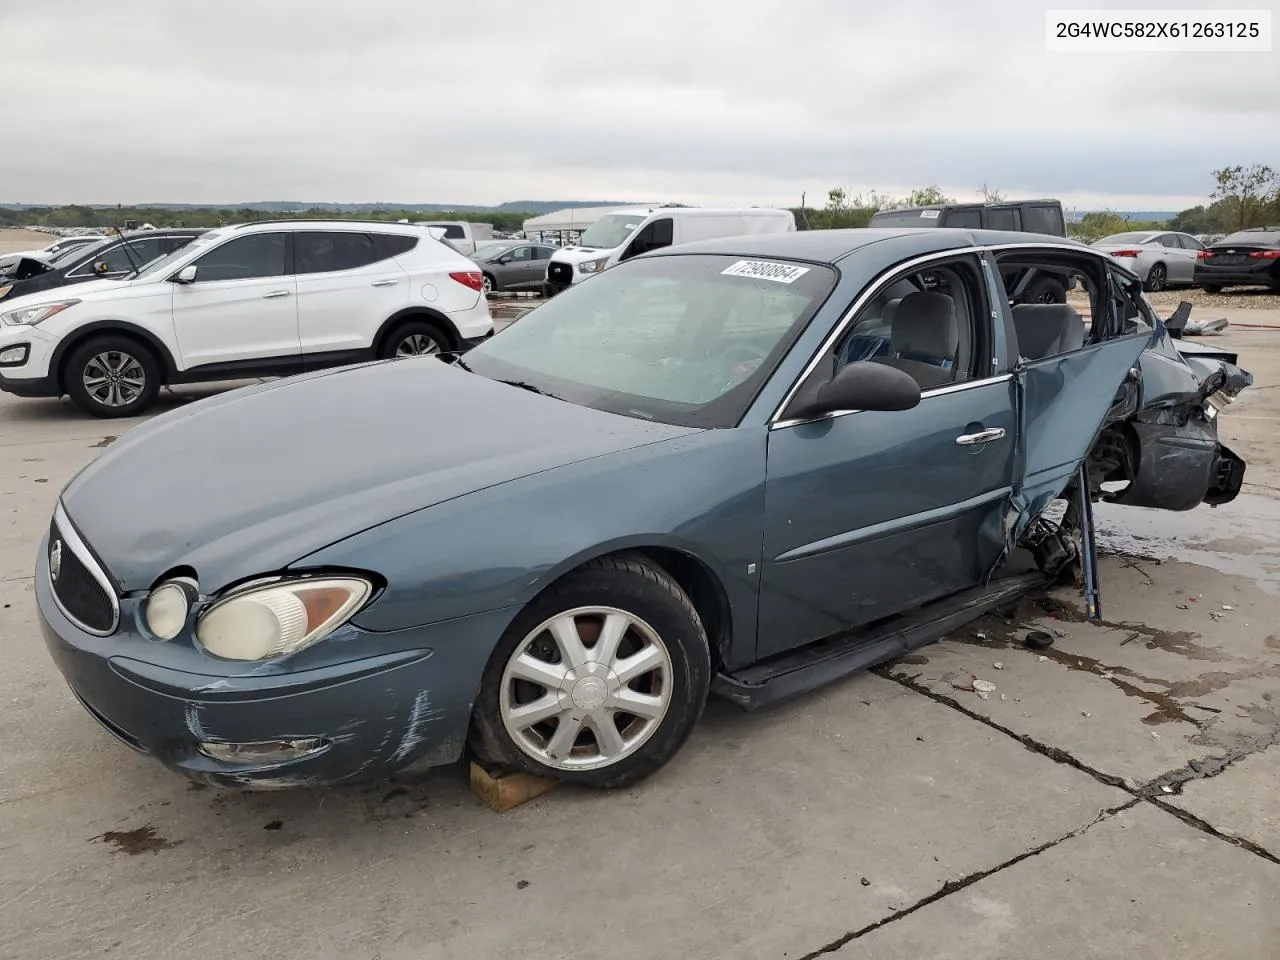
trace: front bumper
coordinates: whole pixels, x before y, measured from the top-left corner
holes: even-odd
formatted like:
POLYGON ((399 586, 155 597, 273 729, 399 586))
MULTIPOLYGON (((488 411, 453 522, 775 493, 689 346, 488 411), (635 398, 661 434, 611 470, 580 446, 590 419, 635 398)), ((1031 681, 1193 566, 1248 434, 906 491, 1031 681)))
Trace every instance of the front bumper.
POLYGON ((49 370, 55 342, 41 331, 32 327, 14 327, 2 326, 0 330, 0 353, 18 349, 22 350, 21 360, 0 363, 0 390, 21 397, 57 397, 62 393, 55 372, 49 370))
POLYGON ((183 645, 181 638, 167 644, 148 638, 136 626, 138 599, 122 598, 119 629, 107 638, 91 636, 66 618, 53 598, 47 563, 48 535, 42 541, 34 579, 38 612, 47 648, 75 696, 104 728, 127 746, 194 780, 232 787, 267 789, 370 781, 407 767, 422 768, 452 763, 464 753, 472 706, 489 653, 514 611, 499 611, 391 633, 368 632, 349 624, 317 646, 339 643, 344 650, 365 650, 368 656, 294 671, 279 663, 239 663, 216 660, 183 645), (214 759, 200 750, 200 743, 243 743, 314 738, 325 744, 318 752, 279 763, 237 763, 214 759))

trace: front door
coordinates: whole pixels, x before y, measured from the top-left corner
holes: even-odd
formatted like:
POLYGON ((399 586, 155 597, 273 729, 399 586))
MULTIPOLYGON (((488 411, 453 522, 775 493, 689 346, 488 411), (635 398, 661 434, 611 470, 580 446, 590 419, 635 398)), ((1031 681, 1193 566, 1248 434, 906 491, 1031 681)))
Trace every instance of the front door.
POLYGON ((1017 430, 1011 377, 992 375, 993 334, 982 271, 975 257, 956 257, 906 275, 887 286, 859 312, 814 376, 827 378, 838 364, 863 361, 888 363, 913 374, 924 393, 916 409, 896 412, 850 412, 812 421, 777 425, 769 432, 758 656, 765 657, 910 609, 937 598, 982 583, 1004 549, 1003 521, 1010 498, 1017 430))
POLYGON ((224 241, 193 262, 198 274, 192 283, 173 283, 172 312, 180 366, 185 370, 213 365, 220 371, 228 365, 251 367, 268 364, 286 372, 297 365, 299 348, 296 284, 290 265, 288 232, 247 234, 224 241))

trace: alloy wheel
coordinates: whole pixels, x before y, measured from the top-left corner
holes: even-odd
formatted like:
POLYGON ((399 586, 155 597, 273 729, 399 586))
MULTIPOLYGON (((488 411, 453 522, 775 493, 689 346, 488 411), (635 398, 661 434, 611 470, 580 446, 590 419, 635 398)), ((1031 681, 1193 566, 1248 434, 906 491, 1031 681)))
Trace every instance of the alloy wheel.
POLYGON ((610 766, 640 750, 660 726, 672 698, 673 669, 670 651, 653 628, 634 615, 613 607, 580 607, 557 614, 530 632, 516 647, 502 675, 498 710, 507 733, 524 753, 549 767, 565 770, 590 770, 610 766))
POLYGON ((141 396, 146 386, 146 375, 144 367, 137 357, 123 351, 111 350, 94 355, 85 365, 82 372, 82 383, 89 396, 104 407, 117 408, 128 406, 141 396))
POLYGON ((396 356, 401 357, 436 355, 442 353, 439 344, 432 338, 422 333, 415 333, 407 336, 400 342, 396 350, 396 356))
POLYGON ((483 278, 483 293, 487 298, 493 291, 493 281, 487 274, 483 278))

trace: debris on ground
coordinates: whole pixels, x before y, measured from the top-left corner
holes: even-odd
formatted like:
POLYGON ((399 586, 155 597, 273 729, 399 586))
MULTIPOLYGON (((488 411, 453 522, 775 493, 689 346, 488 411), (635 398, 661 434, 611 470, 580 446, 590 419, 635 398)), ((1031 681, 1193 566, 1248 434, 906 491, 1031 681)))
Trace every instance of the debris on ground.
POLYGON ((1176 605, 1178 610, 1189 610, 1189 605, 1181 603, 1176 605))
POLYGON ((1041 655, 1043 656, 1038 657, 1038 662, 1047 662, 1049 658, 1046 656, 1041 655))
POLYGON ((990 693, 995 692, 996 686, 993 682, 979 679, 972 680, 972 687, 975 692, 982 693, 990 693))
POLYGON ((1003 663, 999 661, 993 663, 994 669, 999 670, 1003 670, 1003 663))
POLYGON ((1029 631, 1024 640, 1024 644, 1031 649, 1045 649, 1053 645, 1054 641, 1054 637, 1050 634, 1044 631, 1029 631))

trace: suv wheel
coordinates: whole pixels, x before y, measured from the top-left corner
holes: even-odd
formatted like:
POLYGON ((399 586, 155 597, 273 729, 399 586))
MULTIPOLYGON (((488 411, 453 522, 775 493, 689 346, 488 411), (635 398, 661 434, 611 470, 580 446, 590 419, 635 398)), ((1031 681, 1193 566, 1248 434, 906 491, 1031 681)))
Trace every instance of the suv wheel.
POLYGON ((162 375, 160 366, 151 351, 134 339, 119 335, 107 335, 90 339, 73 350, 63 368, 63 383, 66 391, 76 405, 89 414, 105 418, 129 417, 138 414, 151 405, 159 391, 162 375))
POLYGON ((451 351, 451 347, 438 327, 428 321, 418 320, 409 320, 397 326, 384 341, 379 355, 384 358, 436 355, 451 351))

